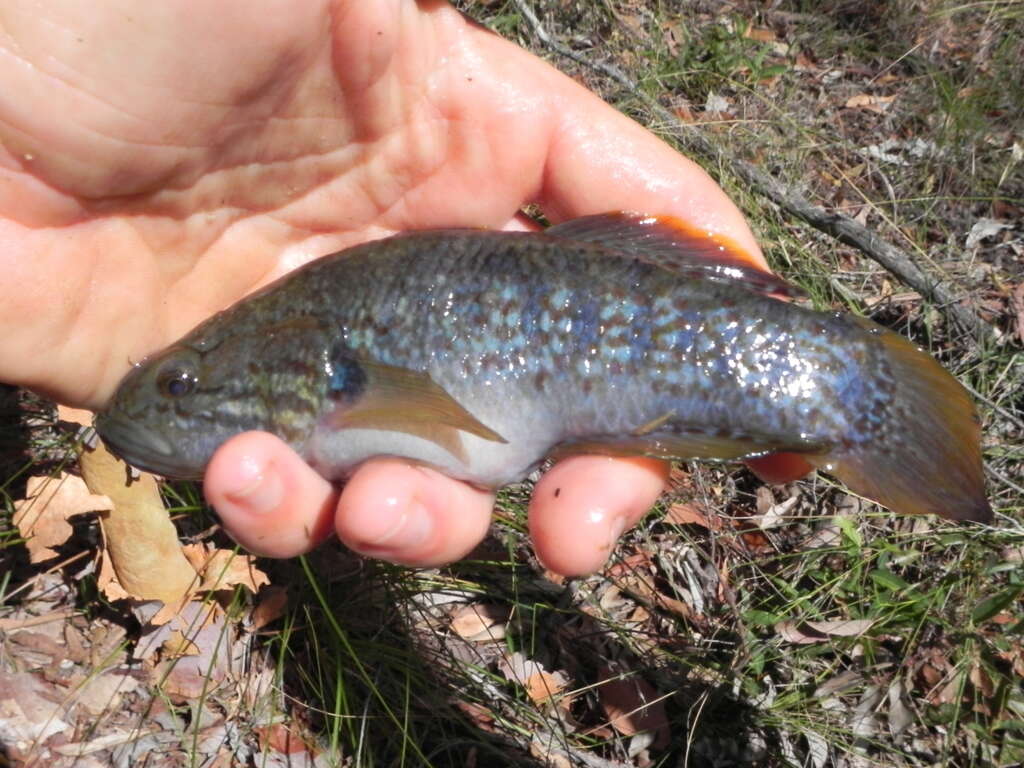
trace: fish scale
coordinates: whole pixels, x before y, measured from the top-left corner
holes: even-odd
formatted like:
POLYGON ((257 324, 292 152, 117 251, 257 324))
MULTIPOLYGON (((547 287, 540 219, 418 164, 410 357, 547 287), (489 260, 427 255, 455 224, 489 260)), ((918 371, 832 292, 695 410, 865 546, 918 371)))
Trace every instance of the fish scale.
POLYGON ((214 317, 130 373, 96 425, 115 450, 138 466, 171 475, 199 475, 218 445, 244 429, 264 429, 280 435, 327 478, 340 480, 369 457, 385 455, 406 457, 485 487, 518 481, 551 452, 579 451, 681 458, 738 459, 793 452, 888 506, 978 520, 990 515, 981 478, 977 416, 963 389, 936 362, 902 338, 855 316, 818 312, 777 298, 790 289, 776 277, 750 269, 728 245, 665 219, 618 214, 583 218, 538 234, 458 230, 410 233, 365 244, 314 262, 214 317))

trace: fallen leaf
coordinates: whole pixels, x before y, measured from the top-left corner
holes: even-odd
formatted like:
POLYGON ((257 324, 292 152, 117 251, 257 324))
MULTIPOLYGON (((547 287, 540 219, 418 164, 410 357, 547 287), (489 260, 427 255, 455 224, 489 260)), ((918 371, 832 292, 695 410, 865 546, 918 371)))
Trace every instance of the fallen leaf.
POLYGON ((777 41, 777 36, 773 29, 762 27, 755 27, 749 24, 743 34, 745 38, 765 43, 771 43, 777 41))
POLYGON ((1014 290, 1011 295, 1010 304, 1015 317, 1016 334, 1020 342, 1024 345, 1024 283, 1020 283, 1014 290))
POLYGON ((900 678, 896 678, 890 684, 888 690, 888 698, 889 704, 887 721, 890 733, 898 741, 902 733, 917 719, 907 703, 907 695, 903 682, 900 678))
POLYGON ((139 686, 138 680, 129 673, 122 671, 111 671, 106 673, 90 676, 75 692, 75 699, 85 710, 94 715, 117 710, 122 696, 134 692, 139 686))
POLYGON ((786 522, 786 516, 798 503, 801 498, 798 491, 784 501, 776 504, 771 490, 765 486, 759 486, 756 492, 756 504, 757 514, 752 520, 763 530, 779 527, 786 522))
POLYGON ((600 705, 610 725, 619 733, 627 737, 643 732, 653 732, 656 736, 654 743, 655 748, 666 746, 670 741, 669 724, 663 701, 651 685, 641 677, 635 676, 624 678, 613 673, 609 667, 603 667, 600 672, 600 681, 597 686, 600 705))
POLYGON ((991 698, 994 694, 995 690, 995 686, 990 676, 978 661, 975 661, 970 668, 969 677, 970 680, 980 694, 986 699, 991 698))
POLYGON ((193 601, 186 604, 163 625, 157 625, 150 620, 132 652, 139 659, 152 659, 156 651, 160 651, 160 659, 154 670, 154 679, 160 680, 160 690, 176 703, 192 701, 213 691, 231 676, 234 655, 232 651, 236 629, 216 604, 205 604, 193 601))
POLYGON ((873 739, 876 735, 878 730, 875 712, 878 705, 882 698, 881 689, 875 685, 869 685, 865 689, 849 720, 849 728, 854 735, 862 739, 873 739))
POLYGON ((941 149, 933 142, 924 140, 919 137, 909 140, 887 139, 879 144, 874 144, 864 147, 862 151, 869 156, 881 162, 905 166, 912 166, 928 158, 935 157, 941 155, 941 149))
POLYGON ((687 104, 683 104, 675 106, 673 112, 679 120, 685 123, 692 123, 697 120, 687 104))
POLYGON ((826 698, 860 685, 863 681, 862 673, 856 670, 846 670, 828 679, 817 687, 813 695, 814 698, 826 698))
POLYGON ((119 583, 109 554, 105 553, 101 553, 99 573, 97 577, 97 586, 100 590, 109 600, 114 601, 128 599, 132 597, 119 583))
POLYGON ((199 654, 200 650, 197 644, 191 640, 180 630, 172 630, 169 636, 162 644, 161 649, 165 658, 174 658, 182 656, 194 656, 199 654))
POLYGON ((996 656, 1008 663, 1009 663, 1014 673, 1024 679, 1024 647, 1019 640, 1015 639, 1008 650, 996 653, 996 656))
POLYGON ((259 591, 257 597, 258 601, 251 614, 252 625, 254 630, 258 630, 282 617, 288 601, 288 594, 285 587, 274 585, 268 585, 259 591))
POLYGON ((541 738, 538 734, 534 734, 531 740, 529 749, 530 753, 539 763, 547 768, 573 768, 573 764, 562 751, 557 750, 556 745, 551 742, 550 738, 541 738))
POLYGON ((255 729, 259 739, 261 749, 274 751, 282 754, 289 755, 300 753, 314 753, 308 743, 296 731, 294 727, 283 723, 277 723, 272 725, 260 727, 255 729))
POLYGON ((816 72, 818 68, 813 58, 803 51, 797 53, 795 60, 795 68, 797 71, 816 72))
POLYGON ((712 115, 724 115, 728 113, 730 104, 726 98, 716 94, 712 91, 709 91, 705 102, 704 109, 705 113, 712 115))
POLYGON ((844 620, 799 622, 790 620, 780 622, 775 625, 775 630, 784 641, 799 644, 809 644, 823 642, 832 637, 853 637, 862 634, 870 628, 875 621, 871 619, 861 619, 859 620, 844 620))
POLYGON ((702 504, 698 502, 681 502, 670 505, 664 520, 680 525, 695 524, 711 530, 720 530, 724 524, 720 518, 712 513, 702 504))
POLYGON ((488 732, 492 733, 496 732, 495 721, 493 713, 483 706, 472 702, 465 701, 460 698, 455 698, 454 705, 466 715, 472 721, 474 726, 488 732))
POLYGON ((68 730, 70 725, 60 718, 64 713, 60 702, 53 700, 53 691, 38 675, 26 672, 8 672, 0 669, 0 744, 13 747, 44 743, 53 736, 68 730))
POLYGON ((847 108, 863 109, 879 113, 885 112, 895 100, 897 96, 881 96, 864 93, 860 93, 848 99, 844 105, 847 108))
POLYGON ((41 476, 30 477, 27 482, 26 498, 15 502, 13 521, 26 543, 32 563, 38 563, 57 556, 56 548, 65 542, 72 532, 72 527, 66 520, 75 515, 104 511, 112 509, 111 499, 105 495, 91 493, 85 482, 81 478, 63 473, 56 478, 41 476))
POLYGON ((1013 224, 987 218, 981 218, 973 224, 967 236, 965 246, 969 251, 975 248, 984 240, 995 236, 1006 229, 1011 229, 1013 224))
POLYGON ((539 671, 530 676, 524 683, 524 687, 529 697, 534 704, 539 705, 545 703, 565 689, 567 682, 564 676, 557 672, 553 674, 545 671, 539 671))
POLYGON ((141 600, 159 600, 168 606, 182 604, 196 584, 196 573, 182 554, 176 531, 163 504, 155 477, 145 472, 128 484, 126 464, 113 456, 99 441, 94 448, 83 450, 79 459, 83 477, 90 491, 107 495, 114 504, 100 518, 104 541, 104 555, 109 558, 119 586, 132 597, 141 600))
POLYGON ((456 613, 452 618, 451 627, 453 631, 461 637, 472 642, 490 642, 499 640, 505 637, 509 612, 508 608, 493 604, 475 604, 466 606, 456 613))
POLYGON ((679 54, 679 44, 685 40, 685 33, 682 32, 678 21, 667 21, 662 24, 663 36, 663 41, 670 56, 674 58, 679 54))
POLYGON ((261 586, 269 585, 269 577, 255 566, 255 557, 230 550, 207 547, 202 544, 197 544, 182 547, 183 552, 196 572, 200 574, 201 580, 195 591, 215 591, 229 589, 237 585, 245 586, 254 594, 258 592, 261 586))

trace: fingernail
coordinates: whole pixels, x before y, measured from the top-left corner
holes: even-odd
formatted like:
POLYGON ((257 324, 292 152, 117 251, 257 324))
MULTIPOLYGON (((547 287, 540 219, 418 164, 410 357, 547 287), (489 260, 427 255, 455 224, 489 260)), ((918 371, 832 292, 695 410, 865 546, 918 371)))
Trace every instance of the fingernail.
POLYGON ((246 457, 239 466, 237 475, 233 478, 235 489, 225 491, 225 496, 229 502, 252 514, 265 515, 279 508, 284 497, 282 480, 272 467, 264 466, 252 457, 246 457))
POLYGON ((393 552, 402 552, 417 548, 427 542, 433 533, 433 517, 423 505, 417 501, 411 500, 407 506, 396 518, 395 523, 381 535, 372 540, 365 541, 368 546, 377 549, 386 549, 393 552))

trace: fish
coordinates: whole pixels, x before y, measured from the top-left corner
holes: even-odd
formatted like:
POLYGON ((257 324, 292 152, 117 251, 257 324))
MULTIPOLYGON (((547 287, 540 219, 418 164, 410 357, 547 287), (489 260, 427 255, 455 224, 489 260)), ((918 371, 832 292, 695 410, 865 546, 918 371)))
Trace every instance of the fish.
POLYGON ((939 363, 904 337, 855 314, 817 311, 793 300, 799 292, 781 278, 754 266, 736 244, 668 217, 618 212, 581 217, 533 233, 462 229, 412 231, 361 244, 315 260, 206 320, 180 340, 132 367, 94 423, 109 448, 137 468, 168 477, 199 478, 215 450, 234 435, 255 429, 277 434, 325 478, 340 482, 371 457, 402 457, 481 487, 496 488, 523 480, 548 457, 585 453, 684 460, 743 461, 776 483, 819 469, 843 482, 851 491, 903 514, 935 514, 953 520, 987 522, 993 515, 984 490, 979 417, 967 392, 939 363))

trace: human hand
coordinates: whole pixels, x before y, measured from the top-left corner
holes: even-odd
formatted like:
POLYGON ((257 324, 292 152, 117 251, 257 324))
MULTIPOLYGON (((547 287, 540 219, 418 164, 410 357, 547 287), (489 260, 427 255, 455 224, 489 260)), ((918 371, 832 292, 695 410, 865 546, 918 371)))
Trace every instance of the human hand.
MULTIPOLYGON (((339 0, 329 3, 268 2, 253 14, 251 3, 81 4, 67 1, 45 7, 11 1, 0 12, 0 177, 0 379, 35 389, 70 404, 99 408, 131 364, 182 335, 204 318, 306 261, 361 241, 409 229, 464 226, 513 229, 528 226, 516 213, 525 202, 536 202, 552 221, 619 208, 671 215, 734 240, 758 267, 766 265, 739 212, 702 170, 578 85, 528 53, 468 22, 445 3, 404 0, 339 0)), ((462 557, 484 536, 489 523, 493 495, 399 460, 371 460, 357 471, 341 494, 272 435, 247 432, 220 448, 205 475, 205 493, 234 537, 253 552, 286 557, 308 550, 334 532, 360 553, 412 565, 434 565, 462 557)), ((668 468, 659 461, 588 456, 562 460, 538 483, 530 509, 530 528, 540 560, 555 571, 575 575, 601 567, 618 535, 643 515, 663 488, 668 468)))

